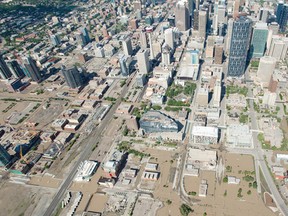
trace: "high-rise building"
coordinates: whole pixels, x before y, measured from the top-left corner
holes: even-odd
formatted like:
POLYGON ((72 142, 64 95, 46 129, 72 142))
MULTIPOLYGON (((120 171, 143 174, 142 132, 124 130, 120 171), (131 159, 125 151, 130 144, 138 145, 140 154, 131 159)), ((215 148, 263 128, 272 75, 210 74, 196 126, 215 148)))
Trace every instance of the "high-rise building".
POLYGON ((141 49, 146 49, 147 47, 147 38, 146 33, 147 32, 143 31, 141 32, 140 33, 140 45, 141 49))
POLYGON ((233 4, 233 18, 236 19, 237 18, 239 14, 240 4, 240 0, 235 0, 233 4))
POLYGON ((6 63, 4 60, 2 55, 0 55, 0 75, 2 79, 6 79, 10 78, 12 74, 11 73, 11 72, 6 63))
POLYGON ((129 69, 128 60, 127 62, 128 58, 128 57, 124 55, 120 55, 119 58, 119 62, 122 76, 129 76, 129 69))
POLYGON ((84 85, 85 83, 85 78, 82 72, 79 71, 75 65, 74 67, 66 69, 65 66, 62 70, 62 75, 63 75, 65 80, 67 84, 70 88, 75 89, 80 87, 84 85))
POLYGON ((91 43, 91 41, 88 30, 84 27, 83 26, 80 30, 81 33, 83 34, 85 42, 85 45, 89 43, 90 41, 91 43))
POLYGON ((283 0, 279 0, 278 5, 277 3, 276 14, 277 22, 279 25, 281 17, 281 16, 284 6, 284 1, 283 0))
POLYGON ((11 160, 11 156, 7 151, 1 144, 0 146, 0 166, 7 166, 5 165, 9 164, 10 160, 11 160))
POLYGON ((171 64, 170 48, 167 44, 163 44, 161 55, 162 54, 161 58, 162 56, 162 60, 161 62, 163 66, 167 66, 171 64))
POLYGON ((267 23, 269 16, 269 10, 266 8, 261 8, 259 14, 259 20, 263 22, 267 23))
POLYGON ((11 72, 14 77, 14 78, 18 79, 16 78, 21 78, 25 76, 24 72, 23 71, 20 66, 16 60, 12 60, 12 61, 7 62, 7 64, 11 72))
POLYGON ((279 25, 279 31, 281 32, 285 32, 287 28, 288 16, 288 4, 285 4, 283 5, 279 3, 277 9, 277 21, 279 25))
POLYGON ((181 0, 176 3, 175 15, 176 27, 181 31, 187 31, 189 29, 190 25, 190 17, 188 9, 188 5, 186 1, 185 0, 181 0))
POLYGON ((170 29, 166 29, 165 32, 165 42, 173 51, 175 47, 174 40, 174 36, 175 38, 174 33, 174 32, 172 28, 168 28, 170 29))
POLYGON ((265 87, 267 87, 268 86, 271 79, 271 77, 275 68, 276 64, 276 59, 273 57, 267 56, 265 56, 260 58, 259 66, 257 72, 257 76, 260 81, 263 85, 265 87))
POLYGON ((227 32, 225 43, 225 52, 228 53, 229 53, 231 42, 232 32, 233 28, 233 24, 234 20, 233 19, 229 19, 228 21, 227 32))
POLYGON ((278 60, 284 60, 286 58, 288 49, 288 38, 279 36, 278 35, 274 35, 273 37, 272 35, 271 44, 269 50, 269 56, 275 57, 278 60))
POLYGON ((146 32, 148 35, 149 40, 150 52, 150 58, 152 61, 155 57, 152 38, 153 31, 153 27, 148 27, 147 29, 146 27, 146 32))
POLYGON ((83 33, 80 32, 76 32, 76 39, 79 44, 83 47, 87 45, 86 40, 83 34, 83 33))
POLYGON ((266 46, 268 35, 268 28, 267 23, 259 22, 257 22, 253 29, 253 31, 250 48, 250 56, 253 58, 259 58, 263 56, 266 48, 266 46))
POLYGON ((198 31, 199 29, 199 11, 198 10, 194 10, 194 14, 193 25, 193 30, 198 31))
POLYGON ((122 46, 124 54, 128 56, 131 56, 133 53, 132 43, 130 38, 128 37, 126 37, 122 42, 122 46))
POLYGON ((41 74, 39 69, 36 64, 35 60, 30 56, 27 57, 23 59, 24 70, 24 74, 28 77, 29 77, 34 81, 38 83, 40 83, 42 80, 41 74))
POLYGON ((59 35, 58 34, 54 35, 54 34, 50 36, 51 41, 53 45, 57 46, 61 44, 61 40, 59 35))
POLYGON ((204 38, 206 37, 207 19, 207 12, 202 10, 200 11, 199 12, 199 37, 203 37, 204 38))
POLYGON ((215 45, 214 48, 214 63, 217 64, 222 64, 223 62, 223 45, 215 45))
POLYGON ((137 54, 137 62, 139 70, 139 72, 143 74, 147 74, 148 73, 150 69, 150 65, 149 60, 148 51, 146 50, 140 50, 137 54))
POLYGON ((242 16, 240 18, 236 18, 233 23, 231 40, 230 43, 229 61, 228 66, 228 76, 238 77, 243 75, 245 72, 247 60, 247 55, 249 47, 252 28, 252 20, 246 17, 242 16))
POLYGON ((133 30, 136 30, 138 27, 138 20, 136 19, 131 19, 130 21, 130 25, 133 30))
POLYGON ((217 109, 220 105, 221 99, 221 81, 219 80, 217 80, 215 84, 214 91, 213 89, 213 94, 211 102, 212 107, 217 107, 217 109))
POLYGON ((227 22, 226 19, 226 6, 224 5, 219 5, 218 8, 217 12, 218 18, 218 24, 222 23, 226 23, 227 22))

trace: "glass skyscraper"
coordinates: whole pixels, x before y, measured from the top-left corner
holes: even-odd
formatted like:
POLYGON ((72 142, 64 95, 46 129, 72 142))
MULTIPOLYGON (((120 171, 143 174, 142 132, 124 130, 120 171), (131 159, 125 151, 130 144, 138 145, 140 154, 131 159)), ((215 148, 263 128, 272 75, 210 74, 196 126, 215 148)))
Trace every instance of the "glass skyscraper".
POLYGON ((0 166, 5 166, 10 162, 11 158, 11 157, 10 155, 2 145, 0 145, 0 166))
POLYGON ((267 23, 256 23, 255 27, 253 28, 253 32, 250 49, 250 56, 253 58, 259 58, 263 56, 266 48, 266 44, 268 35, 268 28, 267 23))
POLYGON ((68 86, 73 89, 75 89, 84 85, 85 81, 85 79, 83 73, 79 72, 77 68, 78 67, 73 67, 69 69, 64 68, 62 71, 62 73, 68 86))
POLYGON ((252 20, 246 17, 242 16, 241 17, 234 20, 233 22, 232 29, 232 33, 230 43, 229 57, 228 72, 228 76, 237 77, 238 77, 242 76, 245 72, 247 57, 250 41, 252 26, 252 20))
POLYGON ((277 5, 277 10, 276 14, 277 18, 277 22, 279 25, 279 31, 281 32, 285 32, 287 27, 288 15, 288 4, 283 4, 283 2, 279 2, 278 7, 277 5))

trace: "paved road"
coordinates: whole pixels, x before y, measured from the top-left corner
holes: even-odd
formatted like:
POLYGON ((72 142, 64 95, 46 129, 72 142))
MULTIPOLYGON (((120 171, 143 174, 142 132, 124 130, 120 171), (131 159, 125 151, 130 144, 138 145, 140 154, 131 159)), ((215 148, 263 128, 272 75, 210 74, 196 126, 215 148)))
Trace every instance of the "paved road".
MULTIPOLYGON (((263 155, 264 155, 262 151, 262 147, 258 140, 258 133, 254 131, 253 136, 253 142, 255 151, 255 156, 261 169, 268 186, 270 191, 277 206, 280 212, 284 215, 288 215, 288 208, 282 198, 278 190, 275 185, 274 181, 268 169, 263 155)), ((250 110, 249 117, 250 115, 251 123, 251 129, 254 130, 258 131, 258 126, 256 116, 254 109, 254 104, 253 100, 249 100, 250 110)), ((252 92, 251 85, 247 85, 249 89, 248 93, 248 97, 252 97, 253 96, 252 92)))
MULTIPOLYGON (((99 127, 95 128, 93 132, 85 139, 82 141, 82 145, 86 145, 83 147, 85 147, 76 163, 74 165, 72 169, 67 177, 63 182, 60 187, 46 211, 44 215, 45 216, 51 216, 61 201, 62 198, 66 190, 67 190, 75 176, 77 172, 77 169, 82 161, 88 159, 92 152, 92 149, 97 142, 101 140, 101 134, 105 129, 111 120, 117 108, 121 102, 121 98, 125 95, 128 89, 129 88, 125 85, 119 97, 115 103, 102 121, 99 127)), ((133 76, 136 74, 132 75, 133 76)))

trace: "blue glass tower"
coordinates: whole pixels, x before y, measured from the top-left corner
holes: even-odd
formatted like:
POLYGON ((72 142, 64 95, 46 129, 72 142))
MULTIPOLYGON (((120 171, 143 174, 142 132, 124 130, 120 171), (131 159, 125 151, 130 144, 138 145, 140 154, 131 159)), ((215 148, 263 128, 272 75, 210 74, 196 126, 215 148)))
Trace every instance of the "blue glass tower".
POLYGON ((242 16, 233 21, 232 30, 232 34, 230 44, 229 57, 228 72, 228 76, 237 77, 238 77, 242 76, 245 72, 247 57, 249 47, 252 28, 252 20, 246 17, 242 16))
POLYGON ((7 166, 5 165, 9 164, 10 160, 11 160, 11 156, 1 144, 0 147, 0 166, 7 166))
POLYGON ((255 27, 253 28, 253 32, 250 49, 250 56, 253 58, 259 58, 263 56, 266 48, 266 44, 268 36, 268 28, 267 23, 256 23, 255 27))
POLYGON ((286 31, 288 18, 288 4, 279 3, 277 9, 277 14, 276 12, 277 20, 277 21, 279 25, 279 31, 284 33, 286 31))

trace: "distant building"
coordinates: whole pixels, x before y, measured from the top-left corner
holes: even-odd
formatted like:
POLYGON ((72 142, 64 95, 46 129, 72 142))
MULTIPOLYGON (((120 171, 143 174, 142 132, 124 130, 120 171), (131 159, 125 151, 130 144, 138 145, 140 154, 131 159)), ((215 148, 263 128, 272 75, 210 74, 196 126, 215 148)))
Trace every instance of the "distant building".
POLYGON ((147 39, 146 32, 145 31, 141 31, 140 34, 140 45, 141 49, 146 49, 148 47, 147 44, 147 39))
POLYGON ((269 14, 269 9, 265 8, 261 8, 259 14, 259 20, 263 22, 267 23, 269 16, 270 12, 269 14))
POLYGON ((252 29, 252 20, 243 16, 241 16, 241 17, 234 20, 232 28, 232 32, 230 44, 229 60, 228 67, 228 76, 237 77, 239 77, 243 75, 245 71, 246 67, 248 49, 249 49, 251 31, 252 29))
POLYGON ((131 56, 133 52, 132 44, 131 39, 127 36, 122 42, 123 51, 126 56, 131 56))
POLYGON ((76 66, 73 67, 68 69, 64 68, 62 71, 62 75, 63 75, 66 82, 69 87, 73 89, 83 86, 85 83, 85 78, 82 72, 79 71, 76 66))
POLYGON ((283 2, 279 2, 277 8, 276 17, 277 15, 277 22, 279 25, 279 31, 283 33, 286 31, 288 18, 288 4, 283 4, 283 2))
POLYGON ((168 28, 170 29, 166 29, 164 33, 165 37, 165 43, 173 50, 175 48, 174 37, 175 39, 175 34, 172 28, 168 28))
POLYGON ((223 62, 223 45, 215 45, 214 48, 214 63, 217 64, 222 64, 223 62))
POLYGON ((197 98, 196 100, 198 105, 201 106, 207 106, 208 104, 208 98, 209 100, 208 95, 209 95, 208 88, 200 88, 197 94, 197 98))
POLYGON ((23 59, 24 61, 24 72, 26 76, 31 78, 34 81, 38 83, 40 83, 42 81, 42 77, 39 69, 36 65, 36 63, 34 59, 33 59, 29 56, 23 59))
POLYGON ((192 131, 192 142, 195 144, 203 144, 207 145, 212 144, 216 144, 218 141, 219 132, 218 128, 214 127, 197 126, 193 126, 192 131))
POLYGON ((177 122, 173 119, 162 113, 158 111, 149 111, 144 114, 143 115, 139 121, 140 127, 142 129, 146 132, 144 133, 153 133, 160 132, 158 133, 165 132, 178 132, 179 129, 178 126, 177 122))
POLYGON ((7 66, 8 66, 12 74, 16 79, 24 77, 25 75, 23 71, 20 66, 16 60, 12 60, 12 61, 7 62, 7 66))
POLYGON ((61 44, 61 40, 59 35, 58 34, 54 35, 54 34, 50 36, 51 42, 53 45, 57 46, 61 44))
POLYGON ((0 55, 0 75, 2 79, 6 79, 10 78, 12 74, 11 73, 11 72, 6 63, 4 60, 2 55, 0 55))
POLYGON ((130 74, 128 61, 128 57, 124 55, 120 55, 119 58, 119 65, 120 63, 121 72, 122 76, 129 76, 130 74))
POLYGON ((205 38, 206 37, 207 23, 207 12, 203 10, 200 10, 199 13, 199 37, 205 38))
POLYGON ((80 31, 83 35, 85 43, 85 45, 89 43, 91 41, 88 30, 84 27, 80 28, 80 31))
POLYGON ((253 146, 253 142, 252 133, 250 130, 248 125, 239 125, 233 124, 228 126, 226 136, 226 143, 228 147, 237 148, 250 148, 253 146))
POLYGON ((283 37, 278 35, 274 35, 276 36, 272 36, 271 43, 269 50, 269 56, 275 57, 278 60, 283 60, 285 59, 287 55, 288 45, 288 39, 287 37, 283 37))
POLYGON ((11 156, 1 144, 0 147, 0 166, 7 166, 5 165, 9 164, 10 160, 11 160, 11 156))
POLYGON ((221 98, 221 88, 222 90, 221 81, 219 80, 217 80, 214 87, 213 94, 211 102, 212 107, 218 107, 220 106, 221 98))

